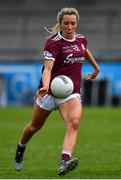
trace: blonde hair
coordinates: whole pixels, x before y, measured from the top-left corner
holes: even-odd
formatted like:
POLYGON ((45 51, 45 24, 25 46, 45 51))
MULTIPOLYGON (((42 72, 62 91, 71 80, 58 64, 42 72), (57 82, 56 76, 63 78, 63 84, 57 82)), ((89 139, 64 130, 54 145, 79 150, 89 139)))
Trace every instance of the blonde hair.
POLYGON ((62 20, 64 15, 76 15, 77 19, 78 22, 79 20, 79 14, 77 10, 78 9, 76 9, 72 7, 69 8, 65 7, 67 8, 63 8, 58 12, 57 17, 57 24, 52 27, 51 30, 52 31, 48 31, 52 37, 52 35, 55 35, 59 30, 60 32, 60 24, 62 20))

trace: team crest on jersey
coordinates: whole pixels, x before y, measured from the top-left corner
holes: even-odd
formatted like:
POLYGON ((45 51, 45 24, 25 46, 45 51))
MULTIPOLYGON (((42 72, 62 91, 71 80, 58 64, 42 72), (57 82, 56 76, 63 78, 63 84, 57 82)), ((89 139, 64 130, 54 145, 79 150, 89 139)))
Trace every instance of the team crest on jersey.
POLYGON ((76 51, 80 51, 80 48, 76 45, 72 45, 74 46, 70 46, 76 51))
POLYGON ((80 49, 77 45, 72 45, 70 46, 63 46, 64 53, 65 52, 72 52, 73 50, 77 52, 78 51, 79 53, 80 49))

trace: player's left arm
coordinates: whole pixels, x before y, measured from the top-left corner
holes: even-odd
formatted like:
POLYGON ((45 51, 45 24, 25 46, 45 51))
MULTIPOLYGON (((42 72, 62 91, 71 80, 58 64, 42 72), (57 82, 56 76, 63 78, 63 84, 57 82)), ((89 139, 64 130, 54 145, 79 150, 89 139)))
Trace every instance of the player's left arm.
POLYGON ((95 59, 91 53, 87 48, 85 52, 85 57, 89 63, 93 66, 94 70, 93 72, 87 75, 86 80, 88 80, 95 79, 98 74, 100 70, 100 69, 95 59))

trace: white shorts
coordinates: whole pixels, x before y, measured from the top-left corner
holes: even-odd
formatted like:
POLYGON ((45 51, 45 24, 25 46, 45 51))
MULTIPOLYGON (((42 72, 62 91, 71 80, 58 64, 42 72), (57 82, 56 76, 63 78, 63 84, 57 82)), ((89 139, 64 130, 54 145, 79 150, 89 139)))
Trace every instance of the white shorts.
POLYGON ((79 100, 81 104, 82 100, 80 93, 79 95, 79 93, 76 93, 72 94, 69 96, 65 98, 61 98, 61 99, 59 98, 55 98, 54 96, 46 94, 41 100, 40 97, 37 97, 36 101, 35 101, 36 103, 39 107, 48 111, 56 110, 57 109, 59 104, 66 102, 66 101, 71 99, 74 98, 80 99, 79 100))

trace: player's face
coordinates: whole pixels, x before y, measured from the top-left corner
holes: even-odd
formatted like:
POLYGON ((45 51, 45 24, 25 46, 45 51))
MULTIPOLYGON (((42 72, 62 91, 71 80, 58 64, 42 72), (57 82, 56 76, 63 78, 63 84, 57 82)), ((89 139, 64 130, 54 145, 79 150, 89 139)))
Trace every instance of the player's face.
POLYGON ((76 15, 64 15, 62 21, 61 19, 60 25, 61 31, 63 36, 68 39, 72 39, 74 36, 77 26, 77 19, 76 15))

